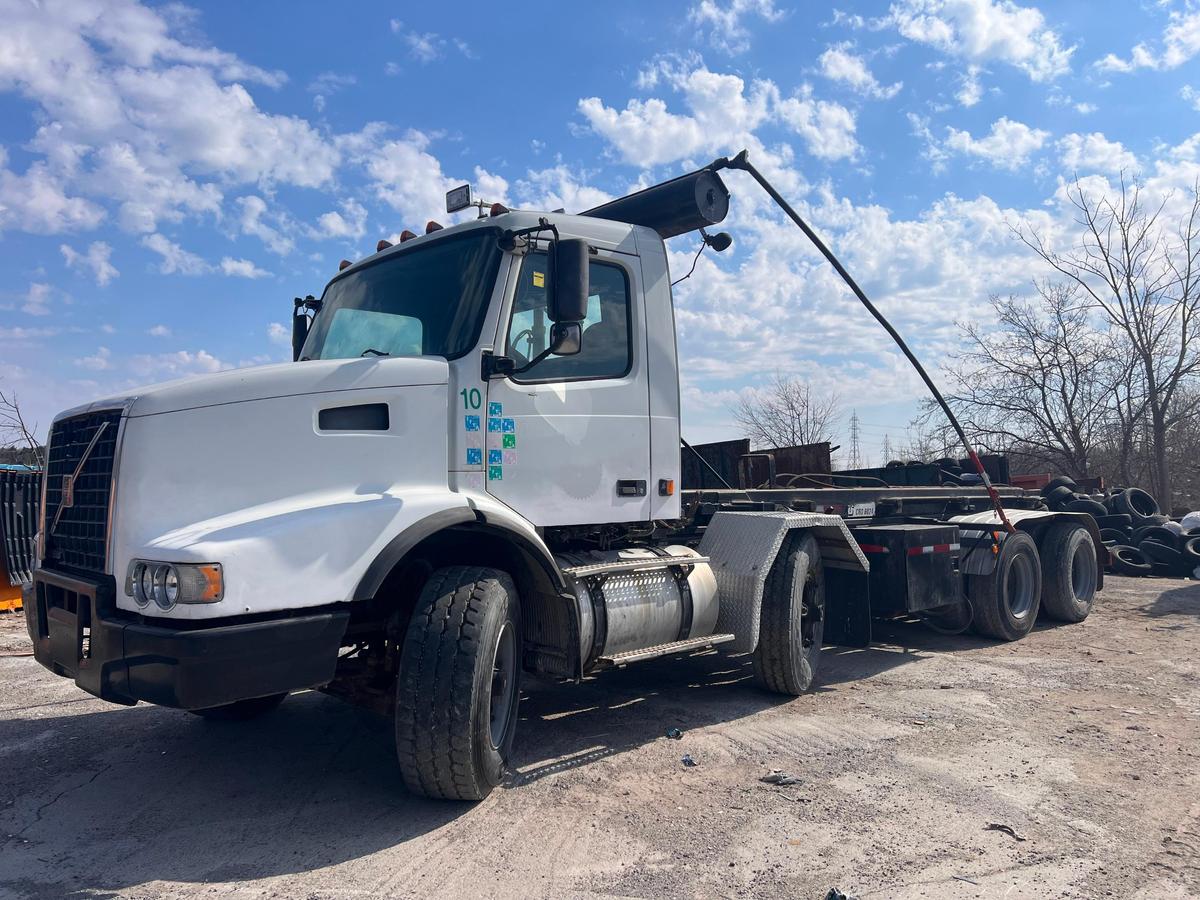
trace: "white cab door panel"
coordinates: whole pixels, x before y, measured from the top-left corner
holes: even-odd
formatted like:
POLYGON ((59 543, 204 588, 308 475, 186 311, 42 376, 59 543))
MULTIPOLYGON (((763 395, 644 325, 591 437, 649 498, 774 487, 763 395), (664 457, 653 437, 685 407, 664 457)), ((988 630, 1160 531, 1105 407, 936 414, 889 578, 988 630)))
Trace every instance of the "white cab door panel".
MULTIPOLYGON (((636 256, 599 250, 592 255, 588 320, 584 322, 582 349, 578 356, 548 357, 526 372, 488 383, 484 462, 489 492, 539 526, 595 524, 649 520, 651 511, 649 399, 640 267, 636 256)), ((528 254, 516 271, 508 314, 502 317, 496 343, 496 351, 513 357, 520 367, 544 350, 551 324, 545 314, 545 256, 528 254)))

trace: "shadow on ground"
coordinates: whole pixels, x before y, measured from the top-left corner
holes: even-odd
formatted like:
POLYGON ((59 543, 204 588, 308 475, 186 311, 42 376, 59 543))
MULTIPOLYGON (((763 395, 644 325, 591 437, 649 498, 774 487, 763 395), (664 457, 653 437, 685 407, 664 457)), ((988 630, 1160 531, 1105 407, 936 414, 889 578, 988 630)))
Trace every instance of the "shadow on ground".
MULTIPOLYGON (((104 892, 160 880, 193 883, 245 880, 310 870, 370 855, 476 814, 480 807, 423 800, 406 793, 394 762, 390 721, 314 692, 293 696, 276 712, 249 723, 211 723, 182 712, 143 705, 131 708, 101 706, 89 700, 21 707, 19 692, 8 690, 0 728, 0 886, 23 896, 58 897, 75 889, 104 892)), ((741 718, 790 701, 756 689, 750 657, 709 652, 680 660, 659 660, 601 674, 578 685, 527 684, 508 789, 513 790, 565 769, 577 768, 660 738, 668 726, 687 730, 741 718)), ((988 643, 973 637, 938 635, 910 622, 875 623, 878 645, 868 649, 827 648, 817 691, 871 676, 940 651, 971 649, 988 643)), ((30 662, 19 669, 21 679, 51 678, 30 662)), ((482 806, 503 801, 503 790, 482 806)))

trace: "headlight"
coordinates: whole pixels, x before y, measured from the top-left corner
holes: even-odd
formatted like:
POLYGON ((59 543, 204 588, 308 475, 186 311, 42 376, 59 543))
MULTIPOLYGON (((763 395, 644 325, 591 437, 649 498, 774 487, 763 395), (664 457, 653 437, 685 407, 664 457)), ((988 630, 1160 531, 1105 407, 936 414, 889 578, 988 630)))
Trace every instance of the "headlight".
POLYGON ((134 598, 138 606, 145 607, 152 599, 162 610, 169 610, 178 603, 194 604, 219 602, 223 597, 223 573, 221 565, 216 563, 200 564, 167 563, 135 559, 130 562, 125 585, 125 594, 134 598))

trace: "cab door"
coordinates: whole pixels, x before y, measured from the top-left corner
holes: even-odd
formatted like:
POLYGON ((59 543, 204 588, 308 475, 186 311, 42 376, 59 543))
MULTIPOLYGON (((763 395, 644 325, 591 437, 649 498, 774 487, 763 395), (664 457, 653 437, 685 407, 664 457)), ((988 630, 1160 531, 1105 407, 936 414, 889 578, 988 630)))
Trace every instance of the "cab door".
MULTIPOLYGON (((648 377, 640 269, 637 256, 594 248, 589 269, 590 293, 580 353, 569 356, 548 356, 524 371, 488 382, 485 451, 487 491, 540 527, 645 521, 650 518, 650 442, 648 377)), ((501 320, 495 351, 514 359, 519 371, 546 349, 551 323, 547 314, 546 253, 528 252, 518 267, 508 315, 501 320)))

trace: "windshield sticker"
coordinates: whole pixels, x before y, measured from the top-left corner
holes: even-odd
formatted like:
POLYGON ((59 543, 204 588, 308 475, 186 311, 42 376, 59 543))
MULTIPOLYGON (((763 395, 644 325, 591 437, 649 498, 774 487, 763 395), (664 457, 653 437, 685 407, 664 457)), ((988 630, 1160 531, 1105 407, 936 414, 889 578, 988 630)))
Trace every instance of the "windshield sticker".
POLYGON ((502 433, 515 433, 515 420, 512 418, 504 418, 502 421, 502 433))
POLYGON ((543 288, 545 283, 544 273, 536 271, 532 272, 532 282, 534 287, 543 288))
POLYGON ((503 440, 503 449, 516 449, 516 437, 515 433, 502 434, 503 440))
POLYGON ((467 448, 466 455, 466 461, 467 465, 482 465, 483 459, 482 448, 467 448))
POLYGON ((488 406, 488 417, 498 417, 502 416, 502 403, 499 402, 489 401, 488 406))
POLYGON ((466 415, 464 418, 465 430, 468 432, 478 432, 480 429, 480 416, 476 415, 466 415))

